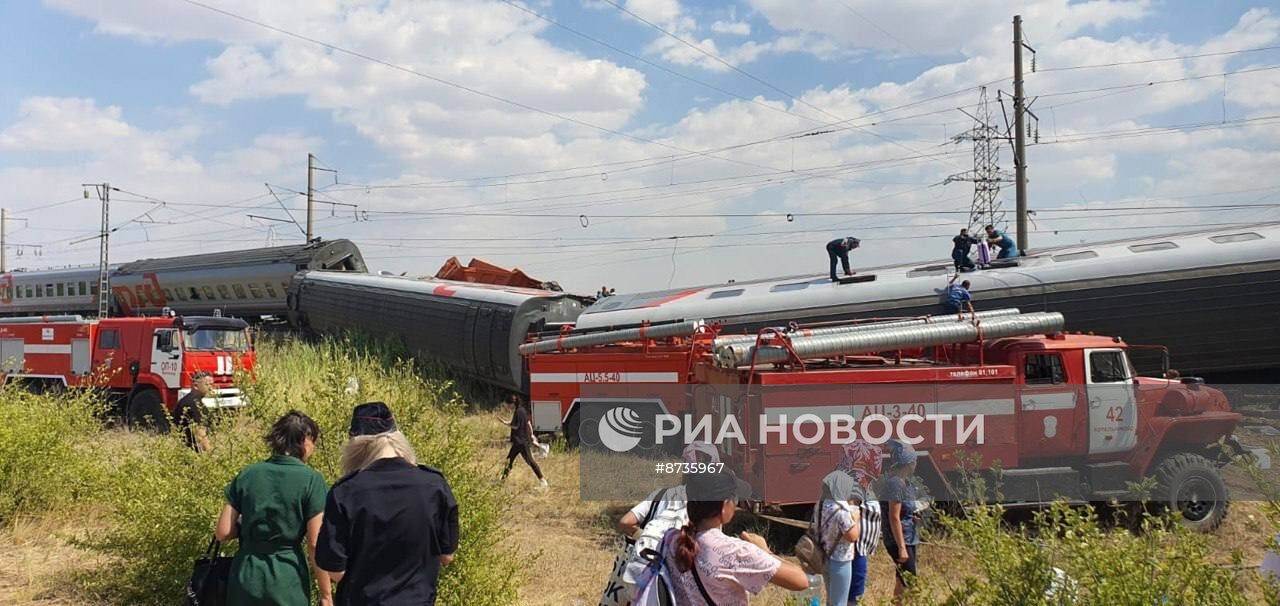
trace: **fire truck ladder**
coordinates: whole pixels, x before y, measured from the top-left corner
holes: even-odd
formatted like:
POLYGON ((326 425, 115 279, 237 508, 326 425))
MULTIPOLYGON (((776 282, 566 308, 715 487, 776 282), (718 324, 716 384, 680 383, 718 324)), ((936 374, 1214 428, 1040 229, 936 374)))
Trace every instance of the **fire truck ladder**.
POLYGON ((863 328, 857 331, 833 332, 811 336, 788 336, 776 331, 786 342, 782 344, 731 343, 714 349, 716 364, 726 368, 784 363, 790 361, 952 344, 969 343, 984 339, 1060 332, 1066 323, 1062 314, 1055 312, 1030 313, 944 322, 928 322, 916 321, 912 324, 892 326, 858 325, 863 328))

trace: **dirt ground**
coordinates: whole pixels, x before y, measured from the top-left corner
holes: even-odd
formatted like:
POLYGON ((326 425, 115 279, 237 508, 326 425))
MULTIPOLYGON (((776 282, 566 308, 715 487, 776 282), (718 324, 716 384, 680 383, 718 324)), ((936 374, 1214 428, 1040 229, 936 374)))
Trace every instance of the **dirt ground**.
MULTIPOLYGON (((631 503, 584 502, 578 498, 578 459, 573 452, 553 452, 549 458, 539 460, 551 485, 547 490, 538 488, 532 473, 520 460, 503 487, 513 498, 507 518, 509 547, 525 554, 527 564, 518 604, 532 606, 596 606, 621 540, 612 525, 631 503)), ((19 520, 13 527, 0 532, 0 604, 27 606, 95 605, 103 603, 76 590, 73 579, 80 574, 97 574, 110 568, 71 544, 76 534, 101 523, 97 512, 85 511, 53 517, 19 520)), ((1235 502, 1224 526, 1217 532, 1223 565, 1230 561, 1232 549, 1240 549, 1246 566, 1256 566, 1261 560, 1268 526, 1257 503, 1235 502)), ((467 422, 481 438, 483 463, 498 481, 506 452, 506 413, 488 413, 469 416, 467 422)), ((938 579, 971 566, 964 554, 945 543, 921 546, 919 557, 922 575, 938 579)), ((893 588, 892 566, 888 557, 879 551, 872 558, 867 604, 888 604, 893 588)), ((751 603, 766 606, 784 606, 791 594, 772 587, 751 603)))

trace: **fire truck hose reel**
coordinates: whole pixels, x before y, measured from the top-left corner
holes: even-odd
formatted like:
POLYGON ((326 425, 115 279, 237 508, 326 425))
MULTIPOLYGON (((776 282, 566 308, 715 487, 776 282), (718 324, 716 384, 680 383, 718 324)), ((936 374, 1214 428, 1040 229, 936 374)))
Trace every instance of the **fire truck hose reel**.
MULTIPOLYGON (((956 322, 953 313, 942 316, 933 316, 913 319, 816 328, 800 330, 793 321, 788 328, 793 337, 805 337, 866 332, 865 331, 956 322)), ((755 338, 751 335, 726 335, 715 338, 715 348, 753 342, 755 338)), ((976 319, 988 319, 1017 316, 1021 313, 1017 307, 985 311, 976 313, 976 319)), ((969 318, 957 321, 970 322, 969 318)))

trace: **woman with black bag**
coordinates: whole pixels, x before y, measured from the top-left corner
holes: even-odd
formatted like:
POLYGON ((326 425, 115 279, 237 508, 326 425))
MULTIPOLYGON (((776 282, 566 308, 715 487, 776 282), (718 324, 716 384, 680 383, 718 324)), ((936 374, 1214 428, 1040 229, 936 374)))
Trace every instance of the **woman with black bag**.
POLYGON ((318 587, 320 606, 333 606, 330 577, 314 567, 314 555, 323 515, 328 486, 321 474, 306 465, 320 434, 317 424, 303 413, 292 410, 275 423, 265 439, 274 454, 266 461, 253 464, 240 471, 225 491, 226 504, 218 520, 215 536, 217 541, 240 539, 240 547, 232 562, 228 582, 226 603, 232 606, 309 606, 312 585, 307 556, 303 553, 302 542, 305 538, 318 587))

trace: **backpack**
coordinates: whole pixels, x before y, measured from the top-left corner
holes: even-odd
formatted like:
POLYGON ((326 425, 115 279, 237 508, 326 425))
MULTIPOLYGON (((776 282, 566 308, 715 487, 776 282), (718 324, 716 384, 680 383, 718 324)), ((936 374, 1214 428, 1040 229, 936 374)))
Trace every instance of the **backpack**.
POLYGON ((824 574, 826 570, 828 555, 821 541, 823 506, 821 502, 816 505, 818 516, 817 522, 810 525, 794 547, 794 552, 802 566, 808 574, 824 574))
POLYGON ((669 489, 663 489, 657 493, 652 501, 649 514, 628 555, 623 577, 625 583, 635 586, 637 580, 646 567, 652 563, 651 557, 652 553, 659 553, 664 538, 669 530, 679 528, 688 523, 687 503, 682 500, 667 502, 662 512, 654 514, 669 489))

